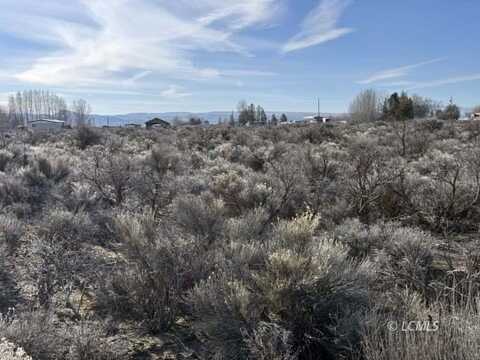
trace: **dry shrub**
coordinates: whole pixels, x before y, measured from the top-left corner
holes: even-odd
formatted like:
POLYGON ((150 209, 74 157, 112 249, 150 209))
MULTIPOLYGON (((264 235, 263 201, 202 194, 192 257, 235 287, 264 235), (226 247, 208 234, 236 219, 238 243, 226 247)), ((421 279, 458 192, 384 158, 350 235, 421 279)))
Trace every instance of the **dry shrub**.
POLYGON ((0 339, 0 358, 4 360, 32 360, 32 358, 27 354, 26 354, 24 350, 9 342, 5 339, 0 339))
POLYGON ((370 226, 370 227, 362 223, 357 219, 348 219, 334 229, 334 235, 336 239, 349 247, 349 253, 352 257, 363 258, 367 257, 372 254, 373 250, 376 249, 382 248, 385 240, 380 228, 378 225, 370 226))
POLYGON ((187 295, 187 302, 191 309, 193 319, 192 328, 197 337, 201 340, 205 347, 204 353, 207 358, 230 359, 247 359, 248 351, 244 338, 244 330, 254 329, 258 322, 262 311, 255 299, 256 295, 247 288, 246 284, 223 275, 214 275, 199 284, 187 295))
POLYGON ((294 360, 298 359, 298 355, 293 351, 292 338, 291 333, 274 323, 270 323, 260 322, 251 335, 248 335, 245 341, 251 357, 258 360, 294 360))
POLYGON ((306 210, 308 186, 306 177, 303 170, 302 157, 300 153, 291 149, 293 153, 286 153, 280 156, 278 160, 273 160, 268 162, 266 171, 267 179, 266 185, 272 194, 267 200, 265 206, 270 213, 269 220, 271 222, 278 218, 291 218, 306 210))
POLYGON ((55 329, 54 320, 50 313, 38 312, 25 312, 17 315, 13 312, 7 316, 0 317, 0 338, 3 337, 23 348, 33 359, 46 360, 54 359, 62 354, 64 345, 61 338, 55 329))
POLYGON ((90 280, 96 273, 92 268, 96 264, 85 246, 85 242, 90 241, 91 237, 92 225, 87 216, 81 213, 75 214, 66 211, 54 209, 45 216, 41 224, 35 232, 29 233, 27 245, 32 255, 26 265, 29 276, 35 285, 39 304, 47 309, 56 301, 56 295, 62 296, 62 304, 76 310, 71 301, 71 296, 74 290, 79 289, 82 293, 86 288, 90 280))
POLYGON ((102 135, 95 129, 91 127, 87 126, 79 126, 76 131, 74 137, 78 147, 82 150, 85 150, 87 147, 95 145, 100 144, 102 140, 102 135))
POLYGON ((125 357, 113 351, 107 340, 105 329, 100 324, 89 321, 82 321, 69 332, 68 341, 70 345, 67 357, 68 360, 117 360, 124 359, 125 357))
POLYGON ((385 185, 391 181, 392 175, 387 163, 389 153, 389 149, 385 147, 380 147, 374 138, 372 139, 364 135, 353 138, 348 146, 349 154, 348 158, 344 165, 342 182, 345 187, 345 195, 350 204, 353 213, 364 223, 370 223, 378 211, 377 204, 384 191, 385 185))
POLYGON ((71 182, 69 186, 62 199, 62 204, 70 211, 74 213, 81 212, 93 212, 97 203, 98 197, 91 185, 81 182, 71 182))
POLYGON ((372 225, 365 224, 354 218, 345 220, 342 224, 336 227, 333 232, 335 238, 348 247, 350 256, 361 259, 366 257, 370 257, 383 249, 389 244, 396 241, 392 238, 397 237, 396 232, 403 228, 400 224, 393 222, 383 222, 381 221, 372 225))
POLYGON ((82 243, 90 241, 93 235, 94 229, 89 216, 83 212, 79 212, 75 213, 60 209, 51 209, 46 215, 40 225, 37 232, 39 236, 45 239, 54 239, 57 241, 65 242, 74 248, 79 248, 82 243))
POLYGON ((372 271, 370 263, 357 263, 350 260, 345 247, 328 239, 321 239, 312 237, 318 220, 309 213, 288 222, 282 221, 275 228, 269 244, 255 255, 257 266, 246 265, 251 271, 231 273, 226 270, 198 284, 189 294, 186 301, 190 306, 194 332, 205 345, 209 357, 245 359, 251 354, 282 359, 295 358, 296 354, 302 359, 317 359, 319 355, 328 358, 340 353, 348 353, 347 349, 358 344, 359 323, 350 319, 355 319, 354 312, 367 306, 367 285, 372 271), (264 321, 280 326, 270 327, 272 338, 266 338, 267 329, 260 330, 264 321))
POLYGON ((478 324, 480 320, 478 312, 478 299, 469 307, 464 307, 452 310, 440 303, 435 303, 427 307, 421 300, 421 296, 409 292, 405 312, 398 314, 385 314, 381 312, 370 313, 365 320, 365 328, 362 343, 364 358, 371 360, 408 360, 412 359, 425 360, 455 360, 459 359, 470 360, 477 359, 480 351, 480 331, 478 324), (423 330, 407 331, 411 321, 415 322, 409 328, 415 328, 416 324, 424 325, 423 330))
POLYGON ((199 196, 191 195, 178 196, 173 205, 175 220, 179 227, 188 233, 193 235, 205 241, 206 246, 211 245, 219 236, 222 232, 224 224, 224 214, 225 210, 223 201, 215 198, 210 194, 204 193, 199 196))
POLYGON ((264 208, 256 208, 247 212, 246 212, 241 216, 236 218, 232 218, 227 221, 225 225, 225 236, 232 241, 246 242, 248 241, 257 239, 262 234, 268 218, 268 214, 264 208))
POLYGON ((292 249, 299 253, 303 253, 309 250, 314 233, 319 223, 319 218, 308 212, 299 216, 298 216, 291 220, 280 220, 275 226, 273 230, 271 241, 274 245, 276 247, 292 249))
POLYGON ((57 159, 50 161, 44 158, 37 159, 37 165, 39 170, 47 179, 51 180, 56 183, 63 181, 69 176, 70 170, 68 166, 61 159, 57 159))
POLYGON ((144 328, 150 332, 155 333, 166 331, 172 326, 178 316, 180 296, 184 285, 186 267, 192 259, 186 259, 186 251, 188 244, 178 241, 174 242, 167 236, 158 231, 153 219, 149 216, 133 217, 125 215, 117 218, 116 223, 116 233, 122 247, 122 258, 117 261, 113 268, 107 270, 105 282, 97 294, 97 308, 102 311, 111 313, 124 318, 134 319, 142 323, 144 328))
POLYGON ((0 202, 3 206, 7 206, 12 205, 16 203, 21 203, 27 200, 28 195, 29 191, 22 183, 20 178, 7 175, 3 174, 0 174, 0 202))
POLYGON ((16 248, 20 239, 25 231, 24 227, 25 225, 20 221, 16 218, 11 215, 0 215, 0 243, 5 243, 11 251, 16 248))
POLYGON ((180 172, 181 166, 180 156, 176 149, 170 146, 164 145, 154 148, 151 152, 141 164, 139 174, 134 183, 134 187, 139 197, 139 201, 147 207, 157 217, 161 216, 164 211, 165 207, 171 203, 172 199, 175 195, 174 176, 180 172))
POLYGON ((135 174, 137 162, 128 154, 120 150, 114 151, 111 144, 109 148, 96 147, 90 152, 88 152, 89 157, 88 162, 81 170, 82 180, 89 184, 97 193, 99 198, 103 200, 108 205, 112 207, 120 207, 126 203, 134 185, 135 174))
POLYGON ((319 240, 303 255, 287 249, 276 251, 270 256, 265 273, 258 275, 257 285, 270 313, 271 319, 280 318, 280 324, 292 332, 295 348, 302 359, 314 359, 319 355, 329 358, 353 350, 357 342, 359 322, 344 321, 349 318, 354 319, 354 313, 367 307, 368 283, 372 271, 370 263, 355 263, 348 259, 346 249, 330 240, 319 240))
POLYGON ((5 172, 7 169, 7 167, 12 160, 13 160, 14 156, 11 152, 7 150, 1 149, 0 152, 0 170, 1 172, 5 172))
POLYGON ((376 261, 378 262, 380 270, 380 284, 385 287, 391 288, 394 286, 399 286, 404 289, 406 288, 415 290, 423 294, 424 298, 428 299, 432 291, 431 284, 433 280, 433 256, 432 251, 433 239, 429 234, 420 230, 413 228, 401 227, 393 230, 389 236, 388 241, 382 250, 378 252, 376 261))
POLYGON ((0 316, 0 338, 5 338, 21 347, 36 360, 49 360, 54 359, 77 360, 108 360, 121 359, 122 356, 113 352, 106 340, 107 337, 103 326, 97 323, 83 321, 78 324, 68 324, 68 329, 64 328, 51 313, 37 311, 35 312, 27 312, 19 314, 12 312, 5 316, 0 316))
MULTIPOLYGON (((19 291, 15 279, 15 274, 12 270, 12 266, 11 259, 7 256, 8 250, 5 244, 0 241, 0 317, 2 312, 5 312, 12 307, 16 306, 18 299, 18 295, 19 291)), ((0 336, 1 339, 1 333, 0 336)))

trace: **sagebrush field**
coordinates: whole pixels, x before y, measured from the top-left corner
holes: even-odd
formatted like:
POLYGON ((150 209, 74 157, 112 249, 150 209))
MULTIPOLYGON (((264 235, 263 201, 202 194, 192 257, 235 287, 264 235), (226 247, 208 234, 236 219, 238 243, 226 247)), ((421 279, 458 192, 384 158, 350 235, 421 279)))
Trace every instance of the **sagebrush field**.
POLYGON ((35 360, 58 359, 210 359, 307 360, 341 359, 390 360, 476 360, 480 351, 479 307, 480 263, 480 121, 415 121, 239 128, 224 125, 157 130, 80 128, 53 134, 34 134, 20 130, 2 138, 0 149, 0 337, 20 347, 35 360), (412 322, 438 326, 409 331, 401 327, 412 322))

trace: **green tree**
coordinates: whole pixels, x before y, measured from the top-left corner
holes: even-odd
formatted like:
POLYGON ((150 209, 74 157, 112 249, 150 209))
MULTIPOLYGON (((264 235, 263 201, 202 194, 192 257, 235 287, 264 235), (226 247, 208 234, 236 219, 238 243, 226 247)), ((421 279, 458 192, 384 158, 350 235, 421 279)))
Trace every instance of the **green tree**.
POLYGON ((229 119, 229 125, 233 127, 235 126, 235 116, 233 110, 232 112, 229 119))
POLYGON ((412 98, 409 97, 406 93, 402 93, 399 100, 398 114, 397 115, 399 120, 403 120, 412 119, 414 118, 414 104, 412 98))
POLYGON ((249 105, 248 112, 248 124, 253 125, 256 121, 256 108, 254 104, 253 103, 249 105))
POLYGON ((460 118, 461 112, 460 108, 454 103, 452 99, 451 99, 448 105, 446 106, 444 110, 438 110, 436 113, 437 118, 441 119, 442 120, 457 120, 460 118))
POLYGON ((385 102, 383 108, 383 115, 384 119, 389 120, 405 120, 414 118, 414 103, 412 99, 404 92, 399 97, 398 93, 393 93, 385 102))
POLYGON ((285 123, 289 121, 288 120, 287 116, 283 113, 281 116, 280 121, 281 123, 285 123))
POLYGON ((202 119, 201 119, 197 117, 190 117, 189 121, 189 125, 196 126, 203 124, 202 123, 202 119))
POLYGON ((239 115, 238 116, 238 122, 240 126, 244 126, 248 124, 249 120, 249 115, 248 106, 246 102, 244 101, 240 101, 237 107, 239 115))
POLYGON ((385 99, 384 105, 383 108, 383 117, 388 120, 396 117, 396 112, 398 108, 400 102, 398 93, 394 92, 389 98, 385 99))
POLYGON ((275 114, 272 114, 272 116, 270 122, 271 125, 274 126, 278 125, 278 120, 275 114))
POLYGON ((458 120, 460 117, 461 113, 460 109, 457 105, 452 102, 445 108, 445 109, 441 114, 440 118, 444 120, 458 120))

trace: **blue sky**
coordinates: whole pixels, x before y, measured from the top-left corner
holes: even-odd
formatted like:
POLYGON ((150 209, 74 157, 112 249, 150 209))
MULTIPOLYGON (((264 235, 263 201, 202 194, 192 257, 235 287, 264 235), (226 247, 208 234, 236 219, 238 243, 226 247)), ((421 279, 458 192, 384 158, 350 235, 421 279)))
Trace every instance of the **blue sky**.
POLYGON ((0 0, 0 103, 5 103, 8 93, 29 88, 48 88, 69 99, 83 97, 91 103, 95 113, 114 114, 133 112, 195 111, 230 110, 242 99, 259 104, 272 111, 314 111, 316 96, 321 98, 323 112, 345 112, 353 97, 362 89, 375 88, 384 93, 405 90, 445 102, 451 97, 464 108, 480 104, 480 20, 480 0, 242 0, 0 0))

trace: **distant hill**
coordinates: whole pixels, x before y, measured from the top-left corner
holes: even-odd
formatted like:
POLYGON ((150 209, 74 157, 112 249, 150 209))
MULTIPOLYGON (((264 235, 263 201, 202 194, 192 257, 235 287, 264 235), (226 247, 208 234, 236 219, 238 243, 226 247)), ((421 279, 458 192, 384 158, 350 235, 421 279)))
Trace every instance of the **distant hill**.
MULTIPOLYGON (((187 120, 191 117, 198 117, 212 124, 218 123, 221 120, 229 119, 231 112, 213 111, 211 112, 198 113, 180 112, 150 113, 134 113, 119 115, 92 115, 96 126, 104 126, 108 124, 111 126, 122 126, 126 124, 143 124, 147 121, 157 117, 170 122, 177 118, 183 120, 187 120)), ((311 112, 266 112, 269 119, 274 113, 279 118, 282 113, 285 113, 287 117, 290 121, 302 120, 306 116, 315 115, 311 112)), ((322 113, 323 116, 334 116, 340 114, 332 114, 322 113)))

